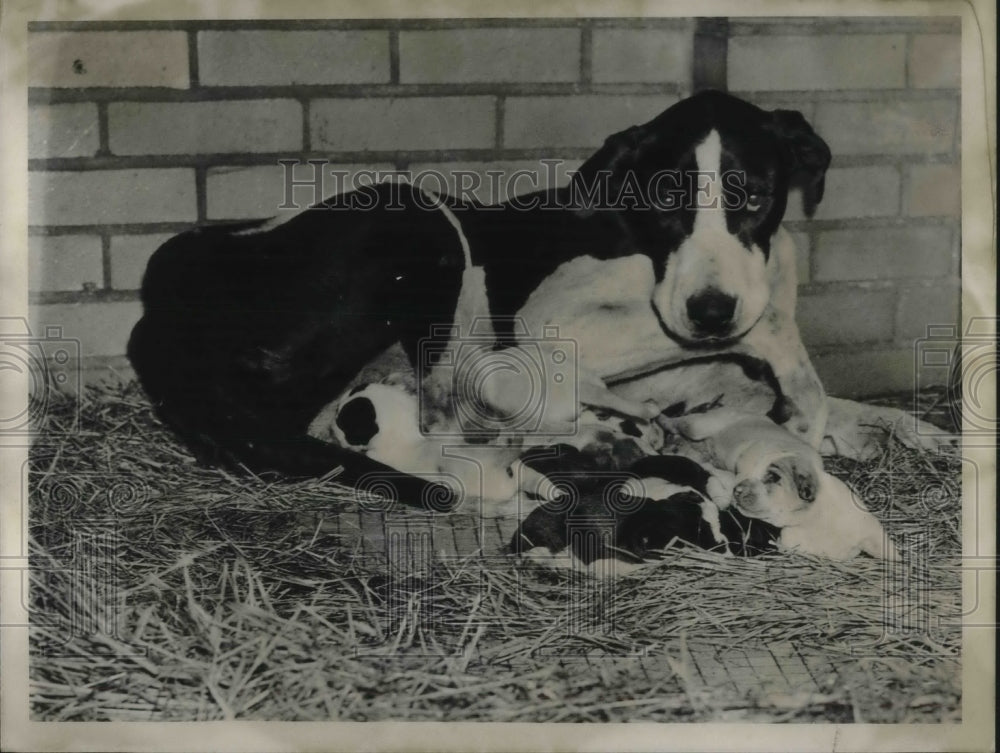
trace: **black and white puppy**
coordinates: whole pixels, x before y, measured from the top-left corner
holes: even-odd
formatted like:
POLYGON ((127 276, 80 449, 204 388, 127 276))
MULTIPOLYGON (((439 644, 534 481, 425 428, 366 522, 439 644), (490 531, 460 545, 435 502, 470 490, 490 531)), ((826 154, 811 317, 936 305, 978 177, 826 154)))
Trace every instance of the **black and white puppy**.
MULTIPOLYGON (((355 385, 344 398, 323 409, 309 427, 309 435, 359 453, 367 458, 405 473, 452 488, 458 498, 483 501, 482 511, 492 513, 527 513, 542 501, 558 499, 565 491, 562 482, 584 473, 621 469, 659 452, 663 442, 662 430, 654 423, 614 415, 611 411, 582 408, 573 435, 550 438, 535 434, 520 441, 497 441, 471 445, 457 445, 451 437, 429 434, 421 429, 417 389, 408 374, 388 373, 375 382, 355 385)), ((388 478, 380 473, 359 480, 358 489, 383 488, 388 478)))
POLYGON ((510 543, 511 552, 549 566, 580 567, 608 574, 622 574, 661 558, 668 547, 691 546, 730 556, 754 556, 775 550, 780 531, 765 521, 750 518, 727 504, 720 509, 709 493, 714 475, 692 459, 674 454, 646 457, 618 473, 588 473, 575 468, 562 483, 565 495, 534 510, 518 528, 510 543))
POLYGON ((334 197, 283 222, 254 222, 198 228, 171 239, 151 257, 142 285, 143 316, 132 333, 128 355, 157 412, 203 459, 298 475, 322 475, 342 465, 341 480, 351 484, 380 473, 390 477, 400 496, 448 493, 446 488, 309 434, 318 414, 348 391, 360 370, 390 348, 401 346, 419 383, 422 431, 493 443, 501 433, 568 434, 574 431, 581 403, 644 419, 674 400, 668 385, 639 381, 630 394, 604 386, 610 381, 641 376, 668 364, 722 352, 743 355, 763 363, 779 397, 773 415, 816 446, 822 438, 826 398, 794 327, 795 249, 780 225, 791 188, 801 188, 808 213, 821 198, 831 152, 797 111, 768 111, 720 92, 702 92, 672 106, 650 122, 615 134, 583 165, 569 186, 488 208, 444 196, 430 196, 407 184, 384 183, 334 197), (490 359, 504 352, 532 368, 472 370, 490 378, 465 379, 462 364, 490 359), (538 383, 544 397, 528 422, 511 426, 538 383), (468 405, 485 406, 491 421, 473 426, 463 419, 468 405), (573 343, 571 381, 552 364, 567 355, 558 343, 573 343))

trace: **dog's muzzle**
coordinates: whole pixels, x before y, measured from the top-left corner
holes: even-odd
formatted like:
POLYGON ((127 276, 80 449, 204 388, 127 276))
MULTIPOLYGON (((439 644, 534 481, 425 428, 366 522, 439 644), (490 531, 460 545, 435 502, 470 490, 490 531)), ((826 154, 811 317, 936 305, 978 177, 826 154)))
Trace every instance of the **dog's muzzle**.
POLYGON ((754 510, 757 500, 757 496, 754 491, 752 482, 744 480, 736 484, 733 490, 733 500, 738 509, 748 515, 754 510))

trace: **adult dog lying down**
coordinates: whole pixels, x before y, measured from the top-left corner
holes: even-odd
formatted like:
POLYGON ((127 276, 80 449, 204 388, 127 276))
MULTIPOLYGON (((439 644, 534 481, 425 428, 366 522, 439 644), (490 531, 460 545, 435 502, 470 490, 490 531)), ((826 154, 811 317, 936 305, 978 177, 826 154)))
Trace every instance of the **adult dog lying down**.
POLYGON ((341 195, 279 223, 254 222, 198 228, 170 240, 151 257, 142 285, 143 316, 133 331, 127 352, 157 412, 202 459, 297 475, 322 475, 342 466, 341 481, 354 485, 382 474, 402 498, 452 494, 448 488, 309 433, 321 412, 342 401, 364 368, 394 347, 402 348, 418 388, 421 433, 514 447, 526 435, 560 435, 574 430, 582 402, 643 420, 682 398, 662 369, 671 365, 725 354, 752 363, 776 395, 769 415, 815 447, 823 437, 829 404, 799 338, 794 319, 796 249, 781 224, 790 190, 800 189, 808 214, 822 198, 830 151, 798 111, 765 111, 726 94, 704 91, 671 107, 650 122, 615 134, 580 168, 571 185, 491 208, 445 196, 429 196, 408 185, 386 183, 341 195), (506 351, 528 365, 518 376, 495 371, 493 381, 460 378, 463 366, 506 351), (577 390, 557 379, 555 340, 574 344, 569 363, 577 390), (544 398, 525 424, 520 399, 534 388, 535 371, 544 398), (631 377, 628 389, 608 390, 606 383, 631 377))

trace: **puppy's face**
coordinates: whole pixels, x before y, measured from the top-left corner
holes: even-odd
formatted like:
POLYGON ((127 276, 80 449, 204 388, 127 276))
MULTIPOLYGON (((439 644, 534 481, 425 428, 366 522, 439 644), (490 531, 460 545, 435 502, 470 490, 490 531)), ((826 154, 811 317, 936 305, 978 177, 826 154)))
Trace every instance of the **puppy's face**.
POLYGON ((812 463, 803 458, 785 457, 767 464, 761 471, 739 478, 733 493, 734 505, 738 511, 749 517, 756 518, 779 527, 787 526, 795 520, 797 514, 808 508, 816 498, 819 482, 818 474, 812 463))

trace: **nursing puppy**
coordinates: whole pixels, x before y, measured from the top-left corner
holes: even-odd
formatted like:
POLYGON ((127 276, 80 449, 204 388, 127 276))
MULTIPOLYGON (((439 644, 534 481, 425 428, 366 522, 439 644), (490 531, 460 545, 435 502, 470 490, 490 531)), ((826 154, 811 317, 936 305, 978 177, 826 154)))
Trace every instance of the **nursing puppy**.
POLYGON ((715 474, 690 458, 674 455, 648 456, 618 471, 562 469, 549 459, 542 468, 549 478, 560 478, 559 483, 571 491, 563 497, 536 509, 522 522, 511 541, 509 550, 527 559, 551 567, 581 568, 601 576, 624 574, 662 559, 667 548, 691 546, 729 556, 754 556, 774 550, 779 530, 764 521, 751 519, 732 507, 720 510, 711 497, 715 474))
POLYGON ((892 558, 898 555, 879 522, 845 484, 824 470, 819 452, 767 418, 728 410, 716 410, 663 421, 669 429, 678 433, 687 443, 682 443, 689 452, 734 474, 733 506, 743 514, 781 528, 780 548, 841 560, 865 553, 877 558, 892 558))
MULTIPOLYGON (((309 435, 324 442, 357 452, 380 464, 451 490, 457 499, 481 504, 483 514, 498 515, 514 513, 526 514, 543 502, 557 499, 566 492, 559 481, 580 470, 620 468, 655 453, 662 447, 662 430, 651 422, 615 416, 611 411, 594 408, 580 408, 574 434, 555 437, 539 435, 520 436, 502 433, 488 441, 477 444, 457 442, 455 432, 440 434, 428 432, 419 408, 419 393, 414 375, 408 371, 380 372, 377 363, 369 375, 378 381, 358 383, 339 399, 326 406, 310 424, 309 435)), ((360 493, 391 493, 392 478, 381 472, 357 479, 355 486, 360 493)), ((440 495, 428 493, 413 501, 434 508, 450 509, 440 495)))

